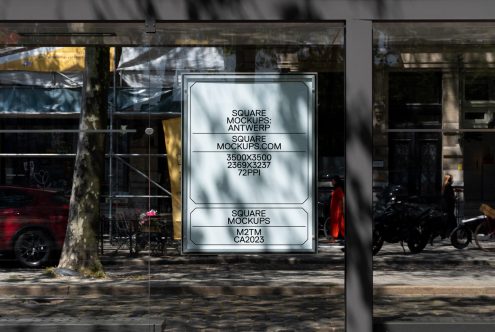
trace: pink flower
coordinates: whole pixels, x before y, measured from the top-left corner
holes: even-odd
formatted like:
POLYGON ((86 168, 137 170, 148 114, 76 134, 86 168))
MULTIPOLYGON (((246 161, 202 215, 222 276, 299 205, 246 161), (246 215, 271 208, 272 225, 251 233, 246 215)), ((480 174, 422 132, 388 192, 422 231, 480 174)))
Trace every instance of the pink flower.
POLYGON ((155 216, 157 215, 157 211, 152 209, 153 210, 151 210, 147 212, 146 211, 146 216, 155 216))

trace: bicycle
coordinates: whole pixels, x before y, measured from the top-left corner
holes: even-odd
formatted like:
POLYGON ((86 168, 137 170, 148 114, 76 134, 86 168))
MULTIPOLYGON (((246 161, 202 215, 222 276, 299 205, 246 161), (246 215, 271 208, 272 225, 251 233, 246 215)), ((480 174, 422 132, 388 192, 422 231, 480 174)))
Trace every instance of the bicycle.
POLYGON ((450 239, 452 246, 458 249, 463 249, 467 247, 472 241, 477 227, 487 219, 486 215, 481 215, 476 217, 462 220, 458 223, 457 227, 453 229, 450 235, 450 239))
POLYGON ((474 234, 475 242, 480 249, 484 251, 495 251, 495 210, 486 204, 481 204, 480 211, 486 216, 486 220, 485 220, 477 226, 474 234))
POLYGON ((478 225, 476 229, 474 234, 475 242, 481 250, 486 251, 495 252, 495 219, 490 218, 486 218, 483 222, 478 225))
POLYGON ((322 203, 323 202, 318 202, 319 211, 318 222, 318 237, 322 236, 326 238, 326 239, 330 239, 331 238, 330 233, 330 219, 325 212, 326 207, 327 208, 326 204, 322 203))
POLYGON ((330 233, 330 217, 327 217, 321 225, 320 227, 319 225, 319 232, 321 232, 326 239, 330 239, 331 238, 330 233))
POLYGON ((138 230, 136 234, 136 252, 142 251, 148 249, 151 256, 159 256, 167 253, 167 248, 171 246, 175 246, 175 242, 172 235, 172 222, 157 215, 147 216, 144 214, 140 214, 138 230))

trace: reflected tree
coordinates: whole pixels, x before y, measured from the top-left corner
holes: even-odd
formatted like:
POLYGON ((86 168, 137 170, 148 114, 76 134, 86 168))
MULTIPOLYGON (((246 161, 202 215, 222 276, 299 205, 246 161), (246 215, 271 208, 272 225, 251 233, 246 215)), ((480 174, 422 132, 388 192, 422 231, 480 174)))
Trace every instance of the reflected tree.
POLYGON ((70 209, 66 236, 58 268, 74 270, 86 275, 97 275, 103 273, 103 268, 98 255, 98 244, 97 237, 99 226, 99 200, 104 168, 105 135, 101 133, 92 133, 87 131, 106 129, 107 111, 107 100, 109 81, 109 62, 110 56, 108 47, 92 46, 86 48, 83 100, 79 127, 81 131, 79 135, 70 202, 70 209))

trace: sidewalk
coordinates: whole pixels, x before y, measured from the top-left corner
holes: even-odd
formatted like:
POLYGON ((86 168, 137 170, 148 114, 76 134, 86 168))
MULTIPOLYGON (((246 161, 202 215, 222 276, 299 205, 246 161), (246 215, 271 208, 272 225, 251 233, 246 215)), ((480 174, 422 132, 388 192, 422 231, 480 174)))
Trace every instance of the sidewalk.
MULTIPOLYGON (((51 278, 42 274, 43 271, 14 268, 0 268, 0 317, 108 317, 113 320, 136 317, 160 317, 166 320, 166 331, 214 330, 265 331, 323 331, 342 330, 344 322, 344 255, 340 247, 322 243, 318 255, 226 255, 143 257, 130 258, 123 253, 115 256, 105 255, 103 261, 107 275, 107 279, 91 280, 75 277, 51 278)), ((408 319, 423 320, 442 318, 450 321, 480 319, 495 321, 495 254, 482 252, 471 247, 461 252, 443 243, 427 248, 422 254, 405 256, 400 245, 386 245, 374 260, 374 317, 386 320, 408 319)))
POLYGON ((130 258, 124 255, 116 256, 105 256, 103 262, 109 278, 101 280, 88 280, 75 277, 67 277, 54 279, 41 275, 40 271, 12 269, 0 269, 0 312, 3 317, 28 317, 41 319, 45 317, 104 318, 115 321, 123 321, 132 317, 164 319, 166 331, 343 331, 344 319, 344 255, 340 248, 326 248, 325 253, 314 255, 226 255, 147 257, 130 258))
MULTIPOLYGON (((38 270, 0 270, 0 294, 44 296, 49 289, 51 295, 92 296, 124 294, 137 295, 149 292, 153 295, 166 294, 186 294, 208 296, 237 295, 246 296, 283 295, 330 295, 343 294, 345 261, 340 246, 322 243, 318 254, 282 255, 269 254, 255 255, 208 255, 180 256, 176 254, 164 257, 141 256, 136 258, 129 257, 124 253, 115 256, 107 255, 102 258, 107 275, 107 279, 81 279, 77 277, 66 277, 55 279, 44 275, 38 270)), ((374 259, 374 293, 378 296, 388 295, 393 296, 495 296, 495 253, 482 252, 473 247, 467 250, 458 250, 443 243, 427 247, 422 253, 415 255, 404 253, 400 245, 386 245, 374 259)))

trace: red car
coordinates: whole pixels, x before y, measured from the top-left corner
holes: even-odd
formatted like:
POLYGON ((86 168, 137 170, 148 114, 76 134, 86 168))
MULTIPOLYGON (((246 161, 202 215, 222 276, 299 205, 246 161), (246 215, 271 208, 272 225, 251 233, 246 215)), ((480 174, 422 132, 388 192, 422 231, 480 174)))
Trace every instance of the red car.
POLYGON ((10 186, 0 186, 0 251, 14 254, 16 259, 25 267, 37 267, 42 266, 46 263, 62 248, 66 231, 69 208, 69 199, 56 191, 10 186))

